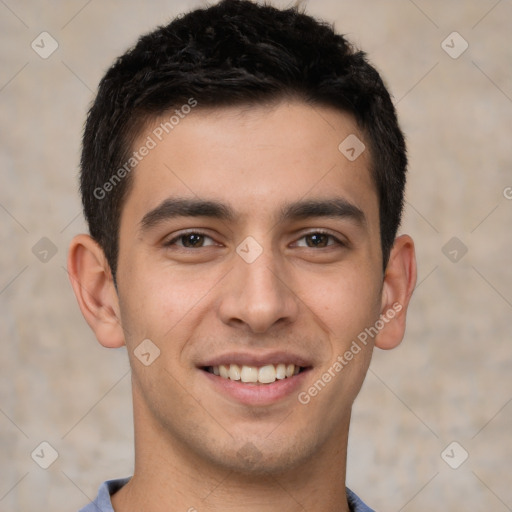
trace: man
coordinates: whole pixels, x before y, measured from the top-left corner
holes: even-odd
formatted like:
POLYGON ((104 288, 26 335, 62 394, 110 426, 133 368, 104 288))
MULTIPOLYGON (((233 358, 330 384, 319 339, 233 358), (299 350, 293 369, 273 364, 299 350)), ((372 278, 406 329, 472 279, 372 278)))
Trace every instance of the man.
POLYGON ((242 0, 225 0, 206 9, 195 10, 141 38, 135 47, 117 60, 101 82, 85 128, 81 166, 81 192, 90 234, 74 237, 67 264, 79 306, 100 343, 108 348, 127 346, 132 372, 136 456, 134 477, 104 482, 95 501, 82 511, 267 511, 302 510, 331 512, 371 510, 345 486, 346 454, 351 408, 368 369, 373 348, 391 349, 402 341, 408 304, 416 279, 414 244, 406 234, 395 239, 402 212, 406 165, 405 145, 390 97, 376 70, 332 28, 294 9, 282 10, 242 0))

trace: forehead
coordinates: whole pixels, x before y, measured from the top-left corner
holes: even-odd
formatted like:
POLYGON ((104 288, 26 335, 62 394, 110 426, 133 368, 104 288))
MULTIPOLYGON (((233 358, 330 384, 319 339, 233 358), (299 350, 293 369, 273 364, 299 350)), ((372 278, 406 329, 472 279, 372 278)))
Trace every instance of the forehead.
POLYGON ((232 210, 243 216, 260 215, 302 198, 313 199, 338 195, 360 207, 371 218, 378 210, 378 202, 374 184, 370 174, 370 155, 353 116, 328 107, 313 106, 300 102, 282 102, 277 104, 246 107, 201 108, 200 104, 194 109, 164 115, 146 126, 134 144, 134 150, 146 146, 150 147, 133 171, 131 187, 123 209, 122 220, 128 210, 137 213, 140 219, 145 213, 170 196, 192 197, 223 202, 230 205, 232 210))

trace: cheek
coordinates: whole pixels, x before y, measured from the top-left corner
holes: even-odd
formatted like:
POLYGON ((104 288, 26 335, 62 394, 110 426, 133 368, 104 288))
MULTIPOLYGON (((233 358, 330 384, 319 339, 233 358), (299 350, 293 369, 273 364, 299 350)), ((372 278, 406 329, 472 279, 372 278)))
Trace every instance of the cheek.
POLYGON ((207 273, 194 271, 178 272, 170 266, 141 265, 137 271, 134 264, 128 278, 124 282, 124 286, 120 287, 120 293, 123 298, 120 302, 122 322, 126 332, 127 344, 135 345, 145 338, 153 340, 162 350, 170 348, 169 339, 176 340, 172 344, 173 351, 180 351, 179 340, 185 342, 188 337, 184 330, 189 326, 189 322, 198 315, 208 300, 208 295, 218 280, 214 272, 207 273))
POLYGON ((380 305, 380 287, 377 279, 366 278, 360 273, 354 271, 344 279, 340 276, 336 282, 332 281, 324 287, 323 293, 317 292, 309 296, 308 304, 328 329, 328 339, 329 347, 325 352, 325 357, 313 380, 312 387, 305 390, 308 396, 316 401, 316 406, 324 410, 326 424, 335 425, 350 407, 359 392, 370 364, 373 348, 373 338, 367 335, 365 329, 373 325, 379 317, 380 305))
POLYGON ((381 284, 373 269, 361 269, 347 266, 347 268, 328 275, 318 276, 313 280, 304 281, 301 287, 303 291, 300 295, 309 308, 320 318, 333 336, 346 341, 354 336, 377 319, 379 315, 381 299, 380 292, 381 284), (311 282, 315 283, 312 287, 311 282))

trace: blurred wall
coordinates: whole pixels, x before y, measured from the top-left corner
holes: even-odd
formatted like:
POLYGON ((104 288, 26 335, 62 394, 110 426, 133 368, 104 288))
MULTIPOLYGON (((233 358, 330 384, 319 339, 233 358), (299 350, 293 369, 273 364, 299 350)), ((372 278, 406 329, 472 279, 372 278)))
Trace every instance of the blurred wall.
MULTIPOLYGON (((376 350, 365 385, 355 405, 349 448, 348 484, 379 512, 512 510, 510 467, 512 456, 512 356, 510 326, 512 315, 512 131, 512 4, 511 0, 446 1, 308 0, 307 12, 335 23, 336 28, 364 49, 387 81, 408 139, 410 162, 406 215, 402 230, 415 237, 420 277, 410 310, 408 331, 402 345, 389 353, 376 350)), ((66 251, 73 234, 86 230, 76 187, 81 133, 88 106, 103 72, 139 35, 202 3, 198 0, 112 1, 0 1, 1 62, 0 75, 0 221, 1 231, 0 266, 1 344, 0 369, 0 511, 51 510, 55 512, 75 510, 87 503, 103 479, 131 475, 133 463, 130 375, 126 352, 100 348, 79 312, 66 273, 66 251)))

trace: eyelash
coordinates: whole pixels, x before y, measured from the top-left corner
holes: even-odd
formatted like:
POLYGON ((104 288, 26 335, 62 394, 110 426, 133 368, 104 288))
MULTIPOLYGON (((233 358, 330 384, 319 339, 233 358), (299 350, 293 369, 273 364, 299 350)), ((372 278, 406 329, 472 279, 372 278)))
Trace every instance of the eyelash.
MULTIPOLYGON (((330 232, 325 230, 319 229, 306 233, 304 233, 295 243, 299 240, 300 240, 308 236, 317 235, 325 235, 331 239, 336 243, 333 244, 328 244, 327 247, 332 247, 330 246, 337 245, 343 247, 344 247, 348 245, 345 243, 337 237, 330 232)), ((305 247, 309 249, 314 249, 314 247, 305 247)))
MULTIPOLYGON (((342 241, 331 233, 322 229, 318 229, 304 234, 293 243, 295 243, 300 240, 308 236, 317 235, 326 235, 336 243, 332 244, 328 244, 327 247, 332 247, 333 245, 337 245, 342 247, 346 247, 348 245, 342 241)), ((207 234, 199 230, 191 230, 189 231, 182 232, 170 240, 165 242, 164 245, 166 247, 170 247, 176 244, 176 242, 180 240, 184 237, 191 234, 203 236, 212 240, 214 239, 207 234)), ((194 248, 179 246, 182 250, 194 250, 194 248)), ((316 249, 313 247, 305 247, 311 249, 316 249)), ((205 247, 199 247, 200 249, 205 247)), ((325 246, 320 248, 326 248, 325 246)), ((213 246, 214 244, 210 245, 213 246)))
MULTIPOLYGON (((195 230, 191 230, 189 231, 182 232, 170 240, 165 242, 163 246, 169 247, 175 245, 175 243, 184 237, 188 235, 193 235, 191 234, 203 236, 209 238, 213 241, 213 238, 207 234, 201 231, 195 230)), ((181 247, 181 248, 186 250, 192 248, 185 247, 181 247)))

